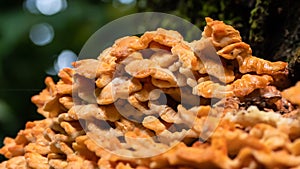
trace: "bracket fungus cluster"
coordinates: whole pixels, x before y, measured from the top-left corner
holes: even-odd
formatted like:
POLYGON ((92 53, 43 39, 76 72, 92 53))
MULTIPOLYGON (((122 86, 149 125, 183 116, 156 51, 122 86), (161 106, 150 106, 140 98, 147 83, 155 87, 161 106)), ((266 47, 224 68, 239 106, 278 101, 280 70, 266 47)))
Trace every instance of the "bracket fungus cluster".
POLYGON ((207 168, 237 169, 242 168, 300 168, 300 81, 296 86, 286 89, 281 79, 287 79, 287 62, 272 62, 253 56, 250 46, 243 42, 239 32, 231 26, 206 17, 207 24, 200 40, 186 42, 179 32, 160 28, 155 31, 146 32, 139 37, 133 36, 124 37, 115 41, 113 45, 102 52, 97 59, 86 59, 73 62, 73 68, 64 68, 59 73, 60 80, 56 83, 49 76, 45 80, 46 88, 37 95, 32 97, 32 102, 38 107, 38 111, 45 119, 26 123, 25 129, 20 131, 15 138, 6 138, 0 152, 8 159, 0 164, 0 168, 73 169, 113 169, 144 169, 155 168, 159 169, 176 168, 180 169, 207 168), (208 136, 203 141, 202 135, 208 136))

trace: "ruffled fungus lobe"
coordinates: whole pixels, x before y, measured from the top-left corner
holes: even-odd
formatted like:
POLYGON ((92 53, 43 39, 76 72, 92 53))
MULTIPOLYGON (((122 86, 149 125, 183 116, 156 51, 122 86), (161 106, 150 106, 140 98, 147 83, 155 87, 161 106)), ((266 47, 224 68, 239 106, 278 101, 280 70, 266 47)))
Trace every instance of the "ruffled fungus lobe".
POLYGON ((8 160, 0 163, 0 169, 15 168, 59 169, 64 168, 109 169, 188 168, 221 168, 226 169, 249 168, 300 168, 300 145, 299 90, 300 82, 294 87, 280 92, 274 82, 278 73, 286 77, 286 62, 271 62, 252 56, 252 51, 249 45, 243 42, 238 31, 220 21, 206 18, 207 25, 204 30, 202 39, 190 43, 184 41, 182 36, 177 32, 160 28, 155 31, 147 32, 140 37, 125 37, 117 40, 113 46, 103 51, 97 59, 86 59, 73 63, 74 69, 66 68, 59 72, 60 79, 56 84, 49 76, 45 80, 46 88, 38 95, 32 97, 32 102, 36 104, 39 112, 45 119, 27 123, 25 129, 20 131, 14 139, 7 137, 0 151, 8 160), (206 132, 210 126, 204 126, 206 119, 222 117, 220 123, 205 142, 197 141, 200 135, 206 132), (150 56, 145 56, 144 49, 152 52, 150 56), (265 105, 264 110, 257 109, 261 104, 265 105))

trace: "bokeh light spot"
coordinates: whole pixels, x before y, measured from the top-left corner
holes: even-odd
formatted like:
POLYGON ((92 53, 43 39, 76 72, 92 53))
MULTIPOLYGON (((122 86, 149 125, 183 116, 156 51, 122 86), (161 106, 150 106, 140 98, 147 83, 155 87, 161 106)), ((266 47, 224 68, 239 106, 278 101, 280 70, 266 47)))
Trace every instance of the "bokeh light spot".
POLYGON ((25 2, 24 0, 23 7, 31 13, 35 14, 39 14, 40 13, 36 6, 36 0, 26 0, 25 2))
POLYGON ((63 50, 58 56, 54 63, 53 67, 47 70, 46 71, 47 74, 53 75, 57 75, 60 70, 67 67, 72 67, 71 63, 77 60, 77 56, 73 51, 69 50, 63 50))
POLYGON ((39 46, 43 46, 48 44, 53 40, 54 36, 54 32, 53 28, 50 24, 46 23, 40 23, 35 25, 31 28, 29 36, 32 42, 37 45, 39 46))
POLYGON ((112 1, 112 5, 114 8, 118 8, 118 10, 126 10, 130 9, 135 6, 136 2, 136 0, 114 0, 112 1))
POLYGON ((136 0, 119 0, 120 3, 125 4, 130 4, 134 2, 136 0))
POLYGON ((35 0, 36 2, 36 6, 37 8, 42 14, 47 15, 52 15, 57 13, 61 11, 67 7, 67 3, 66 0, 35 0))
POLYGON ((73 51, 69 50, 63 50, 59 55, 57 59, 57 64, 59 69, 62 69, 66 67, 72 67, 71 63, 77 60, 77 56, 73 51))

